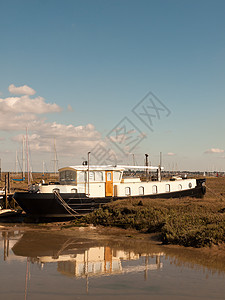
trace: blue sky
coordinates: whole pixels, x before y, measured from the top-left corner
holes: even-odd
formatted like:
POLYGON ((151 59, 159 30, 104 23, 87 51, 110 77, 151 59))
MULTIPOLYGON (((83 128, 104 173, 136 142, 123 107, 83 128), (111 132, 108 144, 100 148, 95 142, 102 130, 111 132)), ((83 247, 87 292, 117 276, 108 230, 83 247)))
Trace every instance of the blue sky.
MULTIPOLYGON (((2 168, 8 170, 15 170, 15 151, 21 152, 21 138, 28 126, 30 151, 34 170, 39 170, 44 159, 49 171, 52 170, 53 140, 55 139, 60 166, 81 163, 87 152, 91 150, 93 164, 96 159, 95 151, 99 144, 108 154, 111 150, 120 163, 132 163, 133 153, 137 163, 142 165, 145 153, 149 154, 152 164, 157 164, 160 150, 163 154, 164 166, 168 169, 205 170, 225 170, 224 116, 225 106, 224 96, 225 92, 225 1, 189 0, 144 1, 124 0, 42 1, 41 0, 0 1, 0 119, 0 133, 2 168), (131 111, 150 91, 157 97, 152 99, 159 105, 165 105, 159 117, 154 116, 151 130, 131 111), (118 126, 123 127, 124 117, 132 122, 130 136, 126 138, 118 126), (137 131, 146 137, 134 147, 128 142, 137 137, 137 131), (108 135, 116 132, 120 133, 119 140, 108 135), (36 92, 23 90, 24 85, 36 92), (167 117, 166 108, 171 112, 167 117), (9 90, 10 85, 14 86, 9 90)), ((103 162, 98 155, 97 163, 103 162)))

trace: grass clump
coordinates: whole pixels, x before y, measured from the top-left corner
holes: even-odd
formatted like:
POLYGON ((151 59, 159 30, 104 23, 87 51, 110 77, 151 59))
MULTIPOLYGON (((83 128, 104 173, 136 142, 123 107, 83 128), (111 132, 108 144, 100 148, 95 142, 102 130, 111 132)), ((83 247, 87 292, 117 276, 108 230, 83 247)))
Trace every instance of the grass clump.
POLYGON ((204 208, 203 210, 194 208, 194 205, 191 210, 187 205, 169 207, 165 205, 160 208, 155 205, 151 206, 135 206, 126 208, 122 206, 117 207, 116 205, 112 206, 109 205, 94 212, 85 217, 86 222, 96 225, 111 226, 115 226, 126 229, 130 228, 149 233, 160 233, 161 241, 166 244, 175 244, 192 247, 199 247, 208 246, 225 242, 225 214, 216 214, 210 211, 206 213, 204 208))
POLYGON ((142 232, 151 233, 158 233, 162 242, 166 244, 176 244, 191 247, 201 247, 215 245, 225 242, 225 178, 212 178, 207 180, 207 184, 210 188, 207 192, 206 196, 202 199, 189 198, 175 199, 129 199, 112 202, 82 218, 82 222, 95 225, 110 226, 115 226, 126 229, 130 228, 138 230, 142 232), (211 189, 214 193, 209 193, 211 189))
POLYGON ((217 244, 225 242, 225 220, 224 216, 216 216, 213 214, 203 215, 199 213, 194 214, 190 215, 186 213, 179 215, 174 214, 169 216, 168 217, 165 224, 162 229, 161 234, 161 238, 163 243, 177 244, 185 246, 197 247, 210 246, 213 244, 217 244))

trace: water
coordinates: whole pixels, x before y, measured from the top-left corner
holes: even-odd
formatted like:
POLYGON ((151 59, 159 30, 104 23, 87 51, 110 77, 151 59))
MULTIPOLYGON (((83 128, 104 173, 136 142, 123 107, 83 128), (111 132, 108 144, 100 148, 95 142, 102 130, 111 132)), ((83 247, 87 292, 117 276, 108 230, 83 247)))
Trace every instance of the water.
POLYGON ((30 227, 0 226, 0 281, 1 285, 0 294, 0 299, 42 299, 94 299, 180 299, 225 299, 225 261, 217 255, 208 254, 203 251, 161 246, 148 240, 148 235, 131 235, 127 232, 110 229, 101 229, 77 228, 72 231, 51 230, 47 228, 30 227))

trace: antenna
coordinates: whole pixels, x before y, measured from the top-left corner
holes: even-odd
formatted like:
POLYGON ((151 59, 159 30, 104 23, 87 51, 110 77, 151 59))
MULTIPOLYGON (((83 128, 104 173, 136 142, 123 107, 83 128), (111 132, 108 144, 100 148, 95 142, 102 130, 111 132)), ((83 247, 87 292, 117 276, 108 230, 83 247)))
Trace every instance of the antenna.
POLYGON ((162 166, 162 152, 160 152, 160 166, 162 166))
MULTIPOLYGON (((145 155, 145 166, 148 167, 148 156, 150 155, 146 154, 145 155)), ((148 178, 149 173, 148 168, 146 168, 146 180, 147 182, 148 178)))
POLYGON ((161 171, 162 157, 162 152, 160 152, 160 159, 158 171, 158 181, 161 181, 161 171))
POLYGON ((56 142, 54 137, 54 173, 56 176, 56 169, 58 169, 58 162, 56 148, 56 142))

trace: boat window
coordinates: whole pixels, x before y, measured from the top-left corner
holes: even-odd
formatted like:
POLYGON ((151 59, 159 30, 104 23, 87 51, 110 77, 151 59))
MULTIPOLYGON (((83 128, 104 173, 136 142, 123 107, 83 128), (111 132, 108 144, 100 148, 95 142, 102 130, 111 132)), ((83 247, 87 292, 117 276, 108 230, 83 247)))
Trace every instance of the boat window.
POLYGON ((107 172, 107 181, 111 181, 111 172, 107 172))
POLYGON ((106 272, 107 271, 109 271, 111 266, 110 261, 107 261, 105 265, 106 272))
POLYGON ((103 181, 103 172, 99 171, 96 171, 95 174, 95 180, 98 181, 103 181))
POLYGON ((102 263, 100 262, 96 262, 95 265, 95 273, 100 273, 102 270, 102 263))
POLYGON ((89 174, 89 180, 91 181, 95 181, 95 173, 92 171, 90 171, 89 174))
POLYGON ((77 189, 76 188, 72 188, 71 191, 71 193, 77 193, 77 189))
POLYGON ((153 185, 152 189, 152 193, 155 194, 157 194, 157 186, 155 185, 153 185))
POLYGON ((126 196, 131 195, 131 188, 130 187, 126 187, 125 190, 125 195, 128 195, 126 196))
POLYGON ((120 172, 119 182, 120 181, 121 181, 122 178, 122 174, 124 173, 120 172))
POLYGON ((165 190, 166 192, 170 192, 170 184, 166 184, 165 186, 165 190))
POLYGON ((180 183, 178 186, 178 190, 182 190, 182 185, 180 183))
POLYGON ((60 189, 59 188, 55 188, 51 191, 54 192, 60 193, 60 189))
POLYGON ((120 180, 120 172, 118 171, 114 171, 113 176, 115 182, 121 181, 120 180))
POLYGON ((192 183, 190 181, 189 186, 189 188, 192 188, 192 183))
POLYGON ((60 183, 63 184, 74 184, 76 181, 76 171, 68 170, 64 170, 66 171, 61 171, 60 174, 60 183))
POLYGON ((79 174, 78 177, 78 182, 82 183, 80 182, 86 182, 86 172, 82 171, 82 172, 77 173, 79 174))
POLYGON ((139 188, 139 195, 144 195, 144 188, 145 187, 141 186, 139 188))
POLYGON ((62 171, 59 173, 60 181, 62 184, 65 180, 65 171, 62 171))

